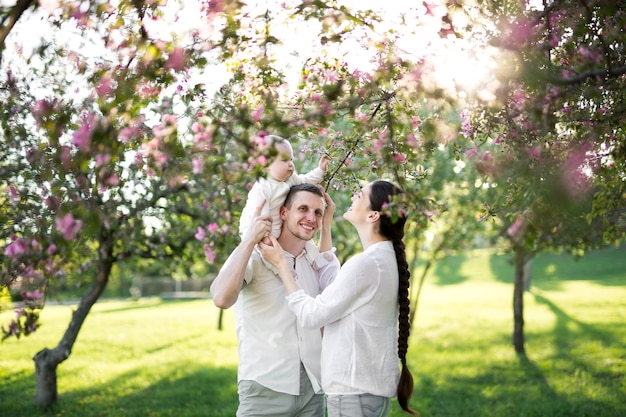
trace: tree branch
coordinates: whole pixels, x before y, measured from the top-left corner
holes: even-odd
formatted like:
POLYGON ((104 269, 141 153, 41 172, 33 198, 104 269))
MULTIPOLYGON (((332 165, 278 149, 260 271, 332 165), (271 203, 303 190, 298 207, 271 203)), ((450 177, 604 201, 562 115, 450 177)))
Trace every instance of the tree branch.
POLYGON ((33 7, 34 9, 38 7, 39 2, 36 0, 18 0, 7 15, 2 17, 0 31, 0 64, 2 61, 2 57, 5 47, 5 41, 19 19, 28 8, 33 7))

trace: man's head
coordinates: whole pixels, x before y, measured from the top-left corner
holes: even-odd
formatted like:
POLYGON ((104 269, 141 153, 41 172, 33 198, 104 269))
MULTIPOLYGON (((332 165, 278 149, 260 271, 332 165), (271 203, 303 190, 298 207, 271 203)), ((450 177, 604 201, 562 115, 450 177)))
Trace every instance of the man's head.
POLYGON ((320 227, 326 205, 323 192, 315 185, 305 183, 292 186, 280 211, 280 216, 283 222, 281 234, 281 239, 294 238, 304 241, 312 239, 320 227))

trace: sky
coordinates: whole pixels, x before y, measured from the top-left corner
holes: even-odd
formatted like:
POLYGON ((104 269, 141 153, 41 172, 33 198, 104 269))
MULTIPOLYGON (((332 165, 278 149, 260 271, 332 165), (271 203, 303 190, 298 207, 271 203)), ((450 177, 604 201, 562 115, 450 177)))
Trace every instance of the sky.
MULTIPOLYGON (((436 53, 431 58, 436 71, 432 74, 436 82, 447 88, 453 88, 457 84, 473 89, 493 68, 494 63, 489 61, 488 56, 482 56, 471 45, 459 40, 444 42, 437 36, 440 15, 431 20, 426 18, 423 4, 414 0, 396 0, 384 2, 377 0, 339 0, 339 3, 353 9, 372 10, 380 14, 383 19, 378 30, 379 34, 390 28, 398 29, 411 28, 410 33, 405 30, 396 42, 396 46, 405 51, 407 59, 419 59, 422 55, 436 53), (403 25, 399 25, 399 15, 406 12, 411 18, 403 25)), ((284 41, 282 47, 276 50, 277 64, 281 64, 289 84, 295 87, 300 78, 300 70, 306 58, 315 53, 316 48, 321 48, 318 40, 319 22, 297 23, 283 16, 284 23, 271 28, 273 34, 284 41)), ((178 2, 170 0, 166 7, 172 10, 165 24, 159 25, 147 22, 148 29, 157 37, 169 39, 172 32, 182 33, 192 27, 206 27, 206 23, 200 20, 199 1, 184 1, 184 8, 178 14, 178 18, 174 18, 178 2)), ((11 54, 11 41, 16 42, 27 57, 40 45, 42 39, 51 39, 51 28, 44 23, 47 18, 46 8, 41 7, 34 16, 22 20, 9 42, 6 54, 11 54), (21 36, 25 31, 30 36, 21 36)), ((370 60, 375 48, 363 48, 348 41, 322 49, 326 56, 337 56, 355 69, 366 71, 371 68, 370 60)), ((268 10, 280 18, 281 4, 299 4, 300 0, 250 0, 247 5, 252 14, 260 14, 268 10)), ((218 88, 228 79, 229 74, 223 65, 217 65, 205 73, 203 81, 209 90, 218 88)), ((14 4, 16 0, 0 0, 0 5, 7 6, 14 4)), ((375 41, 375 34, 367 33, 369 41, 375 41)), ((103 52, 93 48, 94 58, 103 52)), ((445 9, 435 9, 434 13, 444 13, 445 9)), ((42 1, 42 5, 50 1, 42 1)))

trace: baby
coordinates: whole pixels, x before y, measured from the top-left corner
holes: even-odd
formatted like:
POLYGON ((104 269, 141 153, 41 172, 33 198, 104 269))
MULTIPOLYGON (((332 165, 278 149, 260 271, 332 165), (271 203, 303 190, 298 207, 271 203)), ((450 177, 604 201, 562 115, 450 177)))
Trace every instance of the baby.
MULTIPOLYGON (((263 138, 265 142, 261 149, 269 155, 272 148, 276 151, 276 155, 267 168, 267 178, 259 178, 254 184, 249 192, 246 203, 242 212, 239 225, 239 235, 243 237, 252 221, 254 216, 255 209, 265 200, 265 204, 260 215, 270 215, 272 219, 272 233, 276 238, 280 234, 282 223, 279 212, 281 206, 284 202, 290 187, 297 184, 305 183, 318 184, 322 181, 330 159, 326 154, 321 157, 317 168, 305 174, 297 174, 295 168, 293 160, 293 150, 291 144, 284 138, 273 135, 268 135, 263 138)), ((330 250, 330 248, 316 248, 312 242, 308 242, 305 247, 307 259, 313 264, 318 252, 330 250)))

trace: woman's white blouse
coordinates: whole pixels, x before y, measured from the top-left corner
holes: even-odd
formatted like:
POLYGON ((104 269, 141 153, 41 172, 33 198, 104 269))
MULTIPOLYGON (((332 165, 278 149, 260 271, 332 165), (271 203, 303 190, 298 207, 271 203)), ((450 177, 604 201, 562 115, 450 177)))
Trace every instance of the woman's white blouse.
POLYGON ((333 395, 368 393, 388 397, 395 397, 399 376, 399 362, 397 354, 398 324, 398 274, 396 257, 392 242, 384 241, 370 246, 363 252, 349 259, 341 268, 336 278, 321 294, 314 298, 300 290, 287 296, 289 307, 295 314, 303 327, 312 328, 324 327, 322 346, 321 377, 322 387, 326 394, 333 395))

